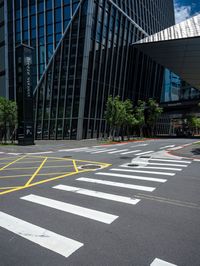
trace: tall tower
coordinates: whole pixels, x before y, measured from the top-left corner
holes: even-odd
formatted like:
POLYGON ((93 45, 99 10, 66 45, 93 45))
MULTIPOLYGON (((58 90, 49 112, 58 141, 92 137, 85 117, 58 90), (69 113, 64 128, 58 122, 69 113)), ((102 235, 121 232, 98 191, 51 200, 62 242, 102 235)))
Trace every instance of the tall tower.
POLYGON ((33 55, 33 76, 35 109, 35 138, 40 139, 76 139, 98 137, 106 131, 106 124, 104 119, 105 105, 109 95, 120 95, 123 100, 128 97, 133 100, 154 97, 158 98, 161 91, 161 84, 163 69, 159 67, 152 61, 131 48, 131 44, 149 35, 159 31, 174 24, 174 17, 173 0, 157 0, 151 1, 137 0, 24 0, 8 0, 8 28, 9 88, 11 97, 15 97, 16 88, 15 77, 16 73, 14 65, 15 55, 15 47, 21 43, 25 44, 34 48, 33 55))

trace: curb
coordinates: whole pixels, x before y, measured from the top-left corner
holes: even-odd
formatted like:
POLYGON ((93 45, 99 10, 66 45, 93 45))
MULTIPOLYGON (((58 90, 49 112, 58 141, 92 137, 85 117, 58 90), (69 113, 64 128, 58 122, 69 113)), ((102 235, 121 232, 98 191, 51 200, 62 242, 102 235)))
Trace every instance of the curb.
POLYGON ((195 144, 199 143, 200 141, 198 141, 191 143, 182 145, 175 148, 177 149, 173 152, 173 150, 171 151, 166 151, 166 153, 169 153, 167 154, 174 156, 172 155, 177 156, 178 156, 183 158, 192 160, 196 161, 200 161, 200 158, 198 157, 190 157, 178 155, 174 152, 177 150, 180 150, 184 148, 192 145, 195 144))

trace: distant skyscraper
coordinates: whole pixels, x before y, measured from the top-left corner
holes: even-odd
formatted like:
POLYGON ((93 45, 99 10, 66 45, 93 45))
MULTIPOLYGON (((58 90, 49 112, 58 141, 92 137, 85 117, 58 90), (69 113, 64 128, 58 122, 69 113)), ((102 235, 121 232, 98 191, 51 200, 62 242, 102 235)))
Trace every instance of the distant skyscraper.
POLYGON ((120 95, 122 99, 130 98, 135 102, 139 99, 145 99, 151 97, 160 99, 164 68, 131 46, 131 44, 152 34, 162 30, 174 24, 174 17, 173 0, 156 0, 152 1, 140 0, 25 0, 12 0, 4 1, 0 0, 0 54, 5 56, 5 62, 0 64, 0 81, 5 89, 1 94, 6 95, 11 98, 15 98, 17 89, 16 85, 15 50, 20 43, 33 47, 33 72, 35 108, 35 138, 40 139, 76 139, 97 137, 106 132, 107 128, 104 118, 105 105, 109 95, 120 95))

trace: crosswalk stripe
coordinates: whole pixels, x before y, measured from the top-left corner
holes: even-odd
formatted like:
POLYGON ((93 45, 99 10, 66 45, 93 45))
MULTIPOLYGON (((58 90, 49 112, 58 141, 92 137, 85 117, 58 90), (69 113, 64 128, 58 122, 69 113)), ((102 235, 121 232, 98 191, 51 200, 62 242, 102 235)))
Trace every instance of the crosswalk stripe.
POLYGON ((177 266, 177 265, 164 261, 157 258, 149 265, 152 266, 177 266))
POLYGON ((130 146, 133 148, 143 146, 148 146, 150 144, 136 144, 138 145, 130 146))
POLYGON ((181 163, 185 163, 189 164, 192 162, 190 161, 180 160, 166 159, 161 159, 157 158, 159 159, 153 158, 149 159, 152 161, 159 161, 168 162, 181 163))
POLYGON ((177 171, 181 171, 183 170, 179 168, 175 168, 163 167, 158 167, 154 166, 156 167, 152 166, 142 166, 142 165, 138 168, 147 169, 155 169, 160 170, 158 169, 163 170, 172 170, 177 171))
POLYGON ((136 154, 137 156, 142 155, 153 153, 155 151, 146 151, 148 152, 144 152, 136 154))
POLYGON ((102 150, 101 150, 91 153, 94 154, 102 153, 115 150, 117 149, 104 149, 102 150))
POLYGON ((82 243, 74 240, 55 233, 44 228, 35 225, 2 212, 0 212, 0 227, 1 227, 20 236, 41 246, 59 254, 65 257, 68 257, 77 250, 84 245, 82 243))
POLYGON ((172 148, 176 146, 174 145, 170 145, 162 147, 160 149, 172 148))
POLYGON ((118 216, 90 209, 71 204, 55 200, 44 197, 39 196, 31 194, 30 195, 22 197, 20 198, 22 199, 31 202, 35 203, 52 208, 63 211, 69 213, 84 217, 90 219, 98 221, 106 224, 110 224, 115 220, 119 217, 118 216))
POLYGON ((77 179, 75 180, 81 181, 93 183, 101 184, 110 186, 126 188, 130 189, 146 191, 151 192, 155 190, 156 189, 155 187, 151 187, 135 185, 131 184, 115 182, 103 180, 88 178, 87 178, 82 177, 77 179))
POLYGON ((123 152, 128 151, 128 149, 122 149, 124 150, 120 150, 109 152, 107 153, 112 154, 123 152))
POLYGON ((134 163, 137 163, 149 165, 162 166, 167 166, 182 167, 188 167, 188 165, 180 164, 174 164, 170 163, 172 164, 168 163, 170 164, 166 163, 150 163, 147 161, 141 162, 143 161, 135 161, 134 159, 134 163))
POLYGON ((140 152, 142 150, 134 150, 136 151, 131 151, 120 153, 124 155, 134 153, 140 152))
MULTIPOLYGON (((153 178, 148 177, 134 176, 130 175, 116 174, 111 173, 97 172, 99 173, 94 173, 98 175, 113 176, 125 178, 134 179, 141 180, 152 181, 157 182, 164 183, 168 180, 167 179, 153 178)), ((109 170, 113 171, 121 171, 121 169, 117 169, 114 168, 109 170)))
POLYGON ((135 199, 128 197, 121 196, 112 194, 105 193, 97 191, 90 190, 77 187, 68 186, 64 185, 56 185, 58 186, 54 186, 53 188, 61 190, 67 191, 84 195, 94 197, 100 198, 123 203, 135 205, 141 200, 139 199, 135 199))
POLYGON ((173 176, 176 174, 174 173, 170 173, 162 172, 148 171, 139 170, 125 169, 120 169, 120 171, 127 172, 131 172, 142 173, 149 174, 162 175, 173 176))

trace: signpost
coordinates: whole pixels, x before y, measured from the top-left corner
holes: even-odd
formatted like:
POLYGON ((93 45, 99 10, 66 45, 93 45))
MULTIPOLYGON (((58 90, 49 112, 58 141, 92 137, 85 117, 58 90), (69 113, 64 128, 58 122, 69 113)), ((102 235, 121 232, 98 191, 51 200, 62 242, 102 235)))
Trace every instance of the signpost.
POLYGON ((32 59, 32 54, 33 48, 26 45, 22 44, 16 47, 16 89, 18 112, 18 145, 34 145, 34 131, 33 110, 33 90, 31 77, 32 59))

